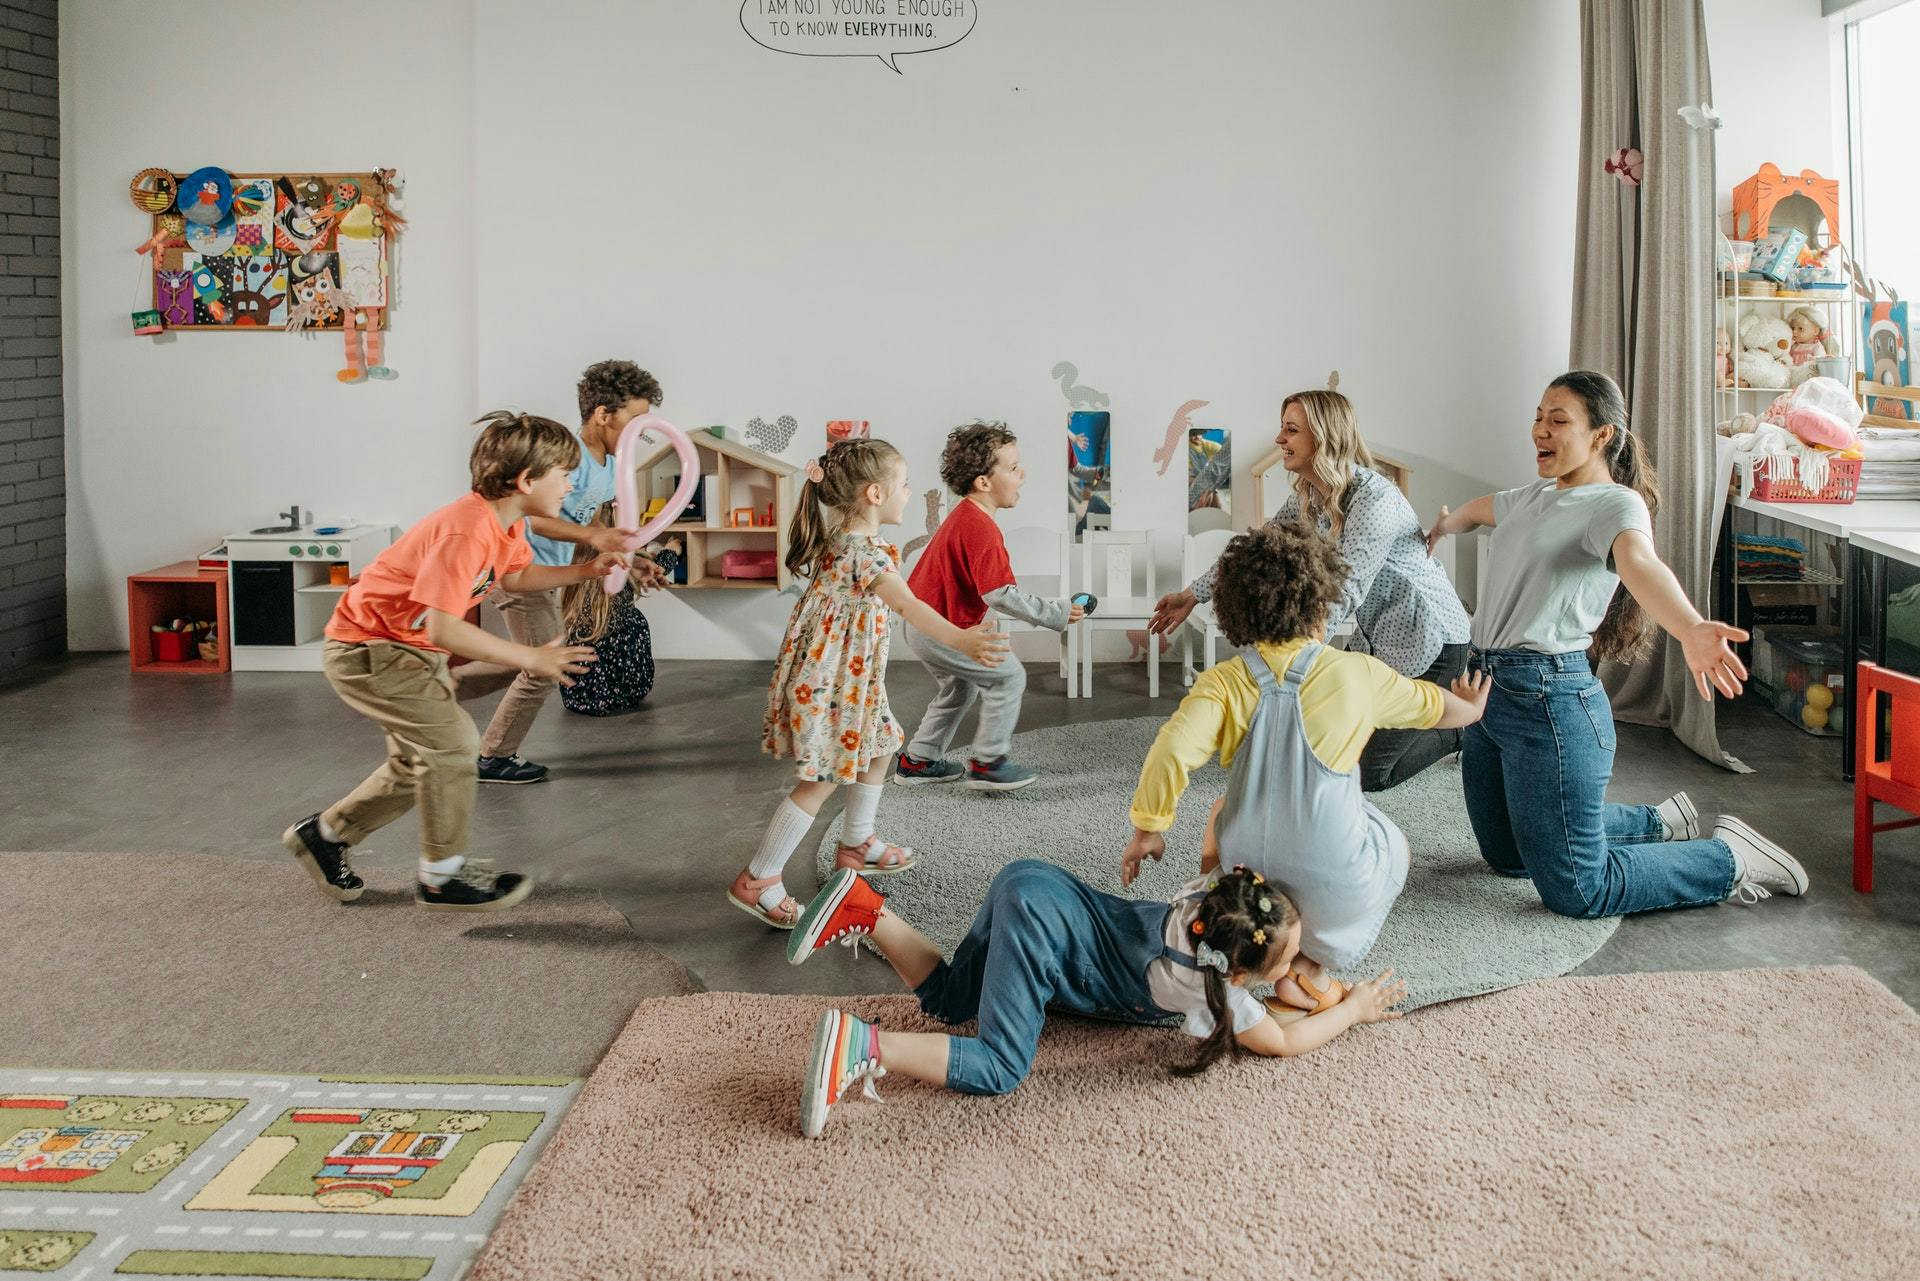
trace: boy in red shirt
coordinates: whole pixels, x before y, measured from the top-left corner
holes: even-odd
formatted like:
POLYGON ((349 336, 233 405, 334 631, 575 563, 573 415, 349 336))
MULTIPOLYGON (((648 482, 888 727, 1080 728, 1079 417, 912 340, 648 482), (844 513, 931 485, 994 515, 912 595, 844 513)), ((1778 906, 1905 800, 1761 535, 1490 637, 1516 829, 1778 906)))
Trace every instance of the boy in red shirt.
MULTIPOLYGON (((960 629, 976 626, 990 609, 1057 632, 1083 616, 1083 609, 1064 601, 1046 601, 1018 589, 995 513, 1016 506, 1025 477, 1015 436, 1001 423, 975 423, 950 432, 940 471, 950 490, 962 499, 929 541, 908 580, 913 593, 960 629)), ((905 786, 959 780, 964 770, 944 756, 963 716, 978 696, 981 705, 971 759, 964 772, 968 788, 1013 791, 1034 782, 1036 771, 1012 762, 1008 755, 1027 679, 1018 659, 988 668, 910 628, 908 643, 933 674, 938 688, 912 741, 897 759, 894 781, 905 786)))
POLYGON ((529 877, 469 864, 464 855, 477 786, 478 733, 470 716, 460 707, 448 663, 450 654, 507 666, 566 685, 596 657, 592 647, 526 646, 493 635, 465 621, 465 615, 497 586, 512 591, 534 591, 607 575, 623 558, 614 553, 566 567, 535 566, 523 529, 526 516, 556 517, 581 451, 574 434, 552 420, 502 411, 489 415, 469 458, 473 492, 429 515, 384 551, 343 596, 325 630, 324 673, 342 700, 385 730, 389 758, 343 801, 288 828, 282 840, 328 895, 344 903, 359 898, 365 887, 347 858, 351 847, 419 804, 422 847, 415 902, 434 910, 489 911, 522 901, 533 887, 529 877))

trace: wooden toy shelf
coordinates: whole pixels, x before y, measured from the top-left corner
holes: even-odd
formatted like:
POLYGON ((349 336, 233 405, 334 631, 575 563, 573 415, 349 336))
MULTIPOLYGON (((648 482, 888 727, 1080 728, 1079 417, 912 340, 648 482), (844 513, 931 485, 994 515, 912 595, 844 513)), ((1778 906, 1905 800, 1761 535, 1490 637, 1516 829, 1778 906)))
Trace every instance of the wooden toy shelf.
MULTIPOLYGON (((786 588, 793 580, 784 563, 788 547, 787 533, 794 509, 791 478, 797 469, 777 458, 702 430, 689 435, 699 454, 704 478, 715 477, 719 514, 723 518, 737 506, 763 511, 770 501, 774 509, 774 525, 736 526, 684 520, 664 528, 662 535, 676 535, 685 540, 686 584, 670 584, 670 590, 718 589, 771 591, 786 588), (724 579, 720 573, 720 557, 728 550, 749 549, 760 551, 772 550, 776 557, 776 577, 768 579, 724 579)), ((679 457, 664 440, 654 449, 639 455, 635 465, 640 494, 656 497, 670 493, 679 470, 679 457)))
POLYGON ((228 574, 223 570, 202 570, 196 561, 187 560, 127 577, 130 665, 133 672, 202 675, 220 674, 230 671, 228 574), (157 661, 151 628, 183 616, 214 622, 218 646, 217 659, 210 661, 198 657, 182 661, 157 661))

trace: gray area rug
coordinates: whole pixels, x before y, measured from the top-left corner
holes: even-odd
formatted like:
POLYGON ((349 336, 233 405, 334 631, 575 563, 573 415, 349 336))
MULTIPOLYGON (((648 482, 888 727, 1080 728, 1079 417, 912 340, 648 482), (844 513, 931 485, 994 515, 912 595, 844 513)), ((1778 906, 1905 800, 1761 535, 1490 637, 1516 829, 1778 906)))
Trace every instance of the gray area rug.
POLYGON ((398 867, 362 866, 369 890, 359 902, 343 905, 321 896, 292 857, 262 860, 184 854, 0 853, 0 886, 6 887, 8 996, 0 1008, 0 1064, 23 1067, 142 1070, 190 1068, 257 1071, 579 1076, 591 1068, 640 1000, 697 990, 685 970, 639 940, 622 915, 591 891, 540 888, 520 907, 491 915, 423 912, 411 900, 411 858, 398 867))
MULTIPOLYGON (((919 862, 911 871, 874 879, 898 913, 950 954, 965 934, 998 868, 1017 857, 1035 857, 1060 865, 1105 891, 1141 898, 1167 898, 1197 873, 1206 815, 1225 789, 1228 774, 1212 764, 1193 774, 1162 864, 1151 863, 1129 891, 1119 884, 1119 858, 1129 832, 1128 811, 1138 772, 1162 720, 1137 718, 1028 731, 1014 738, 1014 759, 1042 772, 1038 783, 1008 795, 976 792, 954 785, 889 787, 880 810, 880 832, 888 841, 915 849, 919 862)), ((1617 928, 1617 919, 1583 921, 1555 916, 1544 908, 1530 882, 1494 876, 1484 865, 1465 813, 1458 760, 1448 760, 1373 800, 1409 836, 1413 862, 1406 887, 1362 970, 1341 977, 1369 977, 1390 966, 1408 983, 1407 1009, 1497 990, 1570 971, 1599 949, 1617 928)), ((823 876, 830 871, 839 826, 832 823, 816 858, 823 876)))

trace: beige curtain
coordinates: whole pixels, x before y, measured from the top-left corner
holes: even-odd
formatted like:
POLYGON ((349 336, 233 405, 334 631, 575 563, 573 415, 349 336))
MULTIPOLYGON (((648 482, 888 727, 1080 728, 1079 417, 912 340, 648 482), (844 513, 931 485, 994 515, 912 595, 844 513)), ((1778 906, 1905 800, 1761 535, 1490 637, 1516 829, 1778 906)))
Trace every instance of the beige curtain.
MULTIPOLYGON (((1658 470, 1661 504, 1655 523, 1655 546, 1696 606, 1707 612, 1711 596, 1715 521, 1711 380, 1715 187, 1711 132, 1692 129, 1678 114, 1679 107, 1712 101, 1702 0, 1582 0, 1582 120, 1570 364, 1611 374, 1626 392, 1631 420, 1658 470), (1637 147, 1644 155, 1643 185, 1630 188, 1603 168, 1607 156, 1624 147, 1637 147)), ((1719 748, 1713 705, 1697 697, 1678 643, 1663 634, 1648 656, 1631 665, 1603 664, 1600 672, 1620 721, 1667 726, 1692 750, 1716 763, 1743 769, 1719 748)))

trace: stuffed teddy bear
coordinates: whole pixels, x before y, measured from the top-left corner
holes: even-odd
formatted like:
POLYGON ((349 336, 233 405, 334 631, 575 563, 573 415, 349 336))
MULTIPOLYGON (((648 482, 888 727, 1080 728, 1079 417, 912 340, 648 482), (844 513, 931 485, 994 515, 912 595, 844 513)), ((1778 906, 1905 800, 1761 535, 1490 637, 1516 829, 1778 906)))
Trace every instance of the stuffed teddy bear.
POLYGON ((1790 375, 1789 353, 1792 343, 1792 332, 1787 322, 1779 317, 1750 312, 1742 318, 1739 326, 1740 350, 1736 366, 1740 386, 1783 390, 1789 385, 1790 375))

